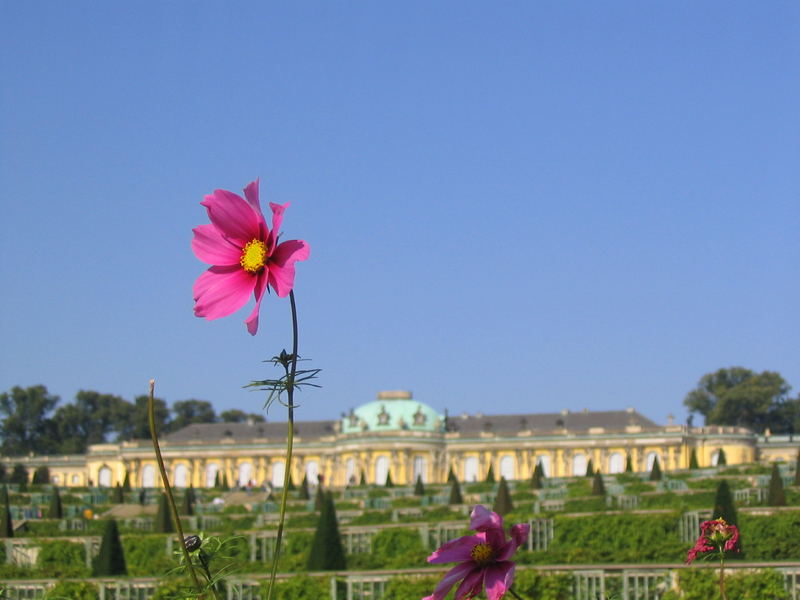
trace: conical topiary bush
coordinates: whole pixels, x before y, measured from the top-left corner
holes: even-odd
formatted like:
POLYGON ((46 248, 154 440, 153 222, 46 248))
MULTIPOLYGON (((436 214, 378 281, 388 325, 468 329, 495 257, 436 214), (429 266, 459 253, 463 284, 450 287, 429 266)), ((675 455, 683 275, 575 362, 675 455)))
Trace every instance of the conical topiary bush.
POLYGON ((660 467, 660 463, 657 455, 654 459, 649 477, 649 481, 658 481, 662 480, 662 472, 660 467))
POLYGON ((10 538, 14 537, 14 532, 12 519, 10 509, 7 487, 4 485, 0 494, 0 521, 0 538, 10 538))
POLYGON ((690 456, 689 465, 689 469, 691 470, 695 470, 699 468, 699 465, 697 457, 696 449, 692 448, 690 456))
POLYGON ((366 476, 364 471, 362 470, 360 474, 359 486, 363 487, 367 485, 366 476))
POLYGON ((738 525, 738 517, 728 482, 723 480, 718 484, 715 496, 712 519, 723 518, 729 524, 738 525))
POLYGON ((420 474, 418 474, 416 480, 414 488, 414 495, 421 497, 425 495, 425 490, 423 482, 420 474))
POLYGON ((599 471, 594 474, 592 484, 592 495, 599 496, 604 496, 606 492, 602 475, 599 471))
POLYGON ((183 496, 180 508, 180 514, 186 516, 194 516, 194 494, 192 488, 187 488, 183 496))
POLYGON ((498 491, 493 506, 493 511, 502 516, 507 514, 513 510, 513 504, 507 482, 505 477, 501 477, 498 487, 498 491))
POLYGON ((318 571, 341 570, 346 569, 346 561, 345 554, 338 528, 338 524, 332 493, 326 493, 322 510, 312 544, 307 565, 308 571, 318 571))
POLYGON ((587 477, 593 477, 595 473, 595 470, 593 464, 593 460, 590 458, 587 463, 585 475, 587 477))
POLYGON ((531 487, 534 489, 543 489, 544 471, 540 461, 537 461, 533 473, 531 480, 531 487))
POLYGON ((786 506, 787 502, 783 483, 777 463, 772 463, 772 469, 768 488, 767 501, 767 506, 786 506))
POLYGON ((58 487, 53 485, 48 511, 48 519, 59 519, 63 518, 63 508, 58 487))
POLYGON ((304 476, 299 487, 298 494, 298 498, 304 500, 309 500, 310 496, 308 484, 307 475, 304 476))
POLYGON ((131 490, 130 475, 129 471, 126 470, 122 485, 123 491, 126 492, 130 492, 131 490))
POLYGON ((454 471, 453 466, 450 466, 448 473, 447 480, 448 483, 451 483, 452 481, 457 479, 456 475, 454 471))
POLYGON ((795 470, 794 485, 796 486, 800 486, 800 452, 799 450, 796 460, 795 466, 795 470))
POLYGON ((488 470, 486 474, 485 482, 490 483, 495 483, 496 479, 495 478, 493 466, 490 462, 490 464, 488 470))
POLYGON ((117 525, 115 519, 110 519, 107 523, 98 554, 94 561, 93 575, 96 577, 101 576, 127 575, 126 563, 117 525))
POLYGON ((727 460, 724 448, 721 448, 718 453, 717 458, 717 465, 715 466, 726 466, 727 464, 727 460))
POLYGON ((154 526, 154 531, 158 533, 173 533, 175 530, 173 522, 171 517, 167 498, 165 493, 161 493, 159 497, 154 526))
POLYGON ((124 498, 123 489, 118 482, 113 489, 111 501, 115 504, 121 504, 124 502, 124 498))
POLYGON ((634 473, 632 457, 630 453, 629 452, 626 456, 626 461, 625 472, 628 473, 634 473))
POLYGON ((463 497, 461 493, 460 485, 457 479, 454 479, 451 483, 450 492, 448 502, 449 505, 459 504, 463 504, 463 497))
POLYGON ((394 486, 391 474, 391 470, 387 470, 386 479, 385 478, 385 482, 384 486, 389 488, 394 487, 394 486))
POLYGON ((51 483, 50 480, 49 468, 46 466, 40 466, 35 469, 31 483, 34 485, 43 485, 51 483))
POLYGON ((322 485, 318 485, 315 497, 314 509, 319 512, 323 511, 326 496, 324 491, 322 485))

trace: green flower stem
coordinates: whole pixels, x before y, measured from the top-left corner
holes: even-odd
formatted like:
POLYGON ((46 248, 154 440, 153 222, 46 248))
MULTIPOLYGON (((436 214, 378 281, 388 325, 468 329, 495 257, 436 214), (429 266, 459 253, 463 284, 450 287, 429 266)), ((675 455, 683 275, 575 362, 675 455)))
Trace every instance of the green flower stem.
POLYGON ((273 593, 279 558, 284 525, 289 483, 291 475, 294 427, 293 423, 294 409, 293 397, 298 351, 298 335, 297 314, 294 294, 291 290, 289 295, 291 308, 293 341, 290 370, 286 383, 288 418, 287 445, 283 486, 281 497, 279 520, 267 596, 267 600, 271 600, 273 593))
POLYGON ((721 600, 727 600, 727 596, 725 591, 724 574, 724 550, 722 545, 719 546, 720 564, 720 577, 719 581, 720 593, 721 600))
POLYGON ((518 600, 525 600, 519 596, 510 586, 507 590, 508 592, 518 600))
MULTIPOLYGON (((198 597, 203 599, 205 591, 198 578, 192 564, 191 558, 184 542, 184 535, 177 508, 168 479, 158 440, 155 420, 154 397, 154 391, 155 381, 150 379, 149 386, 148 411, 149 426, 157 461, 160 471, 164 488, 166 493, 176 527, 180 547, 183 552, 185 560, 194 584, 198 591, 198 597)), ((215 590, 212 590, 216 599, 220 600, 215 590)))

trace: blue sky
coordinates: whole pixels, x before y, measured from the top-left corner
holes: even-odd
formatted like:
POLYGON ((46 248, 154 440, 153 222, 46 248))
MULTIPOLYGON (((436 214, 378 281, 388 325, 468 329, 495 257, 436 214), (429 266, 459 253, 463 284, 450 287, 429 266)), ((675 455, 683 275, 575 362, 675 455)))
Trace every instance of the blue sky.
MULTIPOLYGON (((260 410, 263 398, 240 386, 271 374, 261 362, 291 344, 288 302, 272 296, 262 305, 260 333, 251 339, 242 323, 250 309, 211 323, 193 317, 191 286, 204 267, 190 251, 191 228, 208 221, 199 201, 216 187, 235 191, 260 176, 263 201, 291 202, 283 225, 284 239, 303 238, 311 245, 311 260, 299 264, 295 288, 300 318, 300 353, 321 369, 320 390, 302 392, 298 419, 332 418, 388 389, 409 389, 439 411, 500 413, 635 407, 658 422, 685 418, 682 399, 704 373, 733 365, 778 372, 800 388, 800 240, 800 116, 800 7, 794 2, 599 3, 539 2, 75 3, 32 1, 0 5, 0 174, 3 226, 0 241, 0 389, 42 383, 67 402, 81 388, 135 397, 156 377, 158 394, 170 401, 199 397, 222 409, 260 410)), ((276 407, 267 418, 285 418, 276 407)))

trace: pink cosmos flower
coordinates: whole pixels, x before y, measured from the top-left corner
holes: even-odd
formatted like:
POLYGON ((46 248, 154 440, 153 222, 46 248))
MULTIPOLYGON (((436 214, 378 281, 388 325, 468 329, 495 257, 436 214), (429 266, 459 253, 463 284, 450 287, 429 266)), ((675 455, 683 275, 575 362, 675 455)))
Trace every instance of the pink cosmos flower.
POLYGON ((722 517, 714 520, 704 521, 701 525, 701 533, 693 548, 688 552, 686 564, 690 564, 699 554, 716 550, 725 551, 738 551, 739 532, 737 526, 728 524, 722 517))
POLYGON ((485 588, 489 600, 500 600, 513 583, 515 564, 510 559, 518 548, 528 538, 530 526, 526 524, 516 524, 510 528, 511 539, 506 539, 502 517, 479 505, 472 510, 470 528, 478 532, 474 535, 464 536, 446 543, 427 558, 427 562, 435 564, 453 562, 459 563, 448 572, 436 587, 433 594, 421 600, 442 600, 457 582, 461 581, 454 598, 458 600, 473 598, 485 588))
POLYGON ((245 198, 226 190, 216 190, 200 204, 206 208, 211 223, 193 229, 192 250, 201 261, 213 265, 196 280, 193 290, 195 303, 194 310, 196 316, 212 320, 229 315, 243 307, 252 293, 255 298, 255 306, 245 322, 249 333, 254 336, 257 331, 260 305, 265 291, 271 286, 279 297, 286 297, 293 288, 296 261, 307 260, 310 250, 306 241, 294 240, 277 243, 284 211, 289 203, 282 205, 270 203, 272 214, 272 230, 267 226, 259 201, 259 181, 255 180, 244 188, 245 198))

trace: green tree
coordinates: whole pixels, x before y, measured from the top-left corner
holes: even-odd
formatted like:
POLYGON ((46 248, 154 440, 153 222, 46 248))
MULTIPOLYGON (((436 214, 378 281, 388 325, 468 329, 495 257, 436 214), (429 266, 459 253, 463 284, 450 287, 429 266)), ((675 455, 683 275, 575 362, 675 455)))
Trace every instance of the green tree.
POLYGON ((123 490, 121 486, 118 481, 112 490, 111 501, 115 504, 120 504, 124 503, 124 495, 123 490))
POLYGON ((187 516, 191 516, 195 514, 194 507, 194 492, 192 488, 187 488, 182 498, 180 510, 180 514, 187 516))
POLYGON ((500 482, 498 486, 498 490, 493 505, 493 511, 502 516, 507 514, 512 511, 514 508, 507 482, 505 478, 501 476, 500 482))
POLYGON ((218 470, 215 475, 214 484, 214 488, 217 489, 221 489, 222 485, 221 476, 221 474, 218 470))
POLYGON ((628 473, 634 473, 632 457, 630 453, 629 452, 626 456, 626 463, 625 472, 628 473))
POLYGON ((494 474, 493 465, 490 463, 488 470, 486 474, 485 482, 490 483, 495 483, 496 479, 494 474))
POLYGON ((265 418, 262 414, 256 413, 246 413, 243 411, 236 409, 233 409, 221 412, 219 418, 222 422, 229 423, 244 423, 248 422, 259 423, 265 422, 265 418))
POLYGON ((102 576, 127 575, 127 571, 124 553, 120 538, 116 520, 110 519, 107 523, 101 543, 99 553, 94 562, 93 574, 95 577, 102 576))
POLYGON ((174 524, 171 516, 167 498, 165 493, 162 492, 159 497, 154 526, 154 531, 158 533, 173 533, 175 530, 174 524))
POLYGON ((54 416, 54 420, 57 424, 60 443, 59 452, 66 454, 85 453, 89 445, 103 443, 112 437, 116 440, 118 432, 130 426, 133 414, 133 406, 122 398, 111 394, 105 394, 90 390, 79 390, 73 402, 59 407, 54 416))
POLYGON ((726 480, 721 480, 718 485, 715 496, 712 519, 723 518, 729 524, 738 525, 738 517, 729 485, 726 480))
POLYGON ((726 454, 725 453, 724 448, 720 448, 717 455, 717 465, 715 466, 726 466, 727 464, 726 454))
POLYGON ((780 474, 778 464, 773 462, 772 467, 768 490, 767 501, 767 506, 786 506, 787 503, 785 493, 783 482, 780 474))
POLYGON ((12 472, 9 478, 9 483, 19 484, 20 490, 24 491, 27 487, 28 481, 28 471, 23 465, 18 463, 14 465, 12 472))
POLYGON ((126 469, 123 481, 122 486, 123 491, 128 492, 130 492, 132 488, 131 489, 130 478, 130 473, 126 469))
POLYGON ((310 495, 308 485, 307 475, 304 476, 299 487, 298 498, 304 500, 310 500, 310 495))
POLYGON ((365 472, 362 470, 360 475, 359 486, 363 486, 362 487, 367 485, 365 472))
POLYGON ((662 472, 660 467, 660 463, 657 455, 654 459, 649 477, 649 481, 660 481, 662 478, 662 472))
POLYGON ((45 485, 50 483, 50 474, 48 466, 40 466, 35 469, 32 479, 32 484, 37 485, 45 485))
POLYGON ((325 494, 322 485, 318 485, 315 497, 314 510, 320 513, 324 507, 325 498, 325 494))
MULTIPOLYGON (((147 395, 139 395, 134 398, 131 416, 128 426, 120 429, 118 440, 133 440, 131 439, 148 440, 151 438, 148 411, 148 403, 149 399, 147 395)), ((164 399, 156 397, 154 400, 154 414, 156 426, 156 430, 159 436, 171 430, 169 420, 170 412, 166 402, 164 399)))
POLYGON ((796 486, 800 486, 800 451, 798 451, 798 454, 796 458, 795 468, 795 472, 794 485, 796 486))
POLYGON ((414 495, 421 497, 425 495, 425 490, 423 482, 420 474, 418 474, 416 480, 414 488, 414 495))
POLYGON ((346 558, 338 527, 338 523, 332 494, 328 491, 325 495, 325 500, 314 537, 308 560, 308 571, 346 570, 346 558))
POLYGON ((605 496, 606 492, 602 475, 599 471, 594 474, 593 478, 592 487, 592 495, 601 496, 605 496))
POLYGON ((394 486, 391 474, 391 470, 387 470, 386 480, 384 485, 389 488, 394 487, 394 486))
POLYGON ((216 415, 212 404, 208 401, 193 399, 178 401, 173 404, 172 409, 174 416, 173 420, 170 425, 170 431, 177 431, 189 425, 197 423, 212 423, 216 421, 216 415))
POLYGON ((59 519, 63 518, 63 508, 58 487, 57 486, 53 486, 50 498, 48 513, 48 519, 59 519))
POLYGON ((699 467, 696 450, 695 448, 692 448, 690 458, 689 465, 689 469, 694 470, 698 469, 699 467))
POLYGON ((531 481, 531 485, 532 489, 543 489, 544 471, 540 461, 537 461, 532 475, 531 481))
POLYGON ((463 504, 463 498, 458 480, 454 479, 451 483, 450 492, 448 502, 449 505, 459 504, 457 505, 463 504))
POLYGON ((767 371, 760 373, 741 367, 732 367, 704 375, 694 390, 690 391, 684 399, 684 403, 692 413, 698 413, 704 416, 707 425, 727 425, 748 427, 756 431, 762 431, 767 427, 773 427, 775 432, 783 432, 788 422, 781 423, 781 413, 786 411, 787 397, 790 387, 779 373, 767 371))
POLYGON ((10 507, 7 487, 3 486, 2 491, 0 491, 0 502, 2 505, 2 512, 0 512, 0 538, 10 538, 14 537, 14 531, 12 519, 10 511, 10 507))
POLYGON ((58 451, 58 439, 56 433, 56 424, 49 416, 59 402, 59 397, 48 393, 47 388, 41 384, 26 388, 14 387, 8 392, 0 393, 0 454, 7 456, 19 456, 31 454, 51 454, 58 451))
POLYGON ((0 464, 0 483, 5 483, 7 475, 5 465, 1 463, 0 464))
POLYGON ((449 469, 447 478, 447 482, 450 483, 454 480, 457 479, 455 472, 452 465, 451 465, 449 469))
POLYGON ((590 458, 588 461, 586 468, 585 476, 588 477, 593 477, 595 474, 595 470, 593 464, 593 460, 590 458))
MULTIPOLYGON (((222 480, 222 482, 220 488, 223 491, 230 491, 230 487, 228 479, 227 473, 223 473, 222 480)), ((291 479, 290 481, 290 491, 295 486, 291 485, 291 479)))

